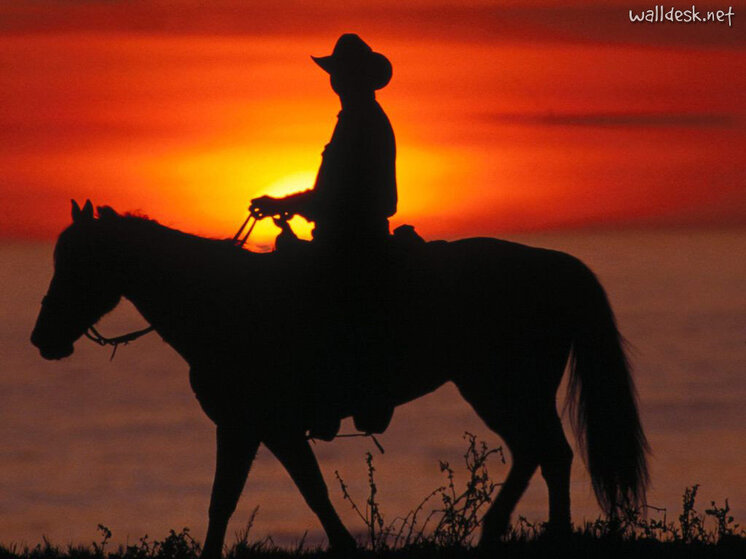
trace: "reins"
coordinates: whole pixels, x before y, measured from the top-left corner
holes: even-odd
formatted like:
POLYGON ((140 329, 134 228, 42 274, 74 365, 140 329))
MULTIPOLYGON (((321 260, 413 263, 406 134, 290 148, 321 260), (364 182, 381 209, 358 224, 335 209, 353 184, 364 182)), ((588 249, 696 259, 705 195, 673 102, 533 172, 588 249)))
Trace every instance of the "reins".
POLYGON ((258 221, 257 217, 252 213, 250 213, 234 236, 232 240, 233 244, 239 247, 243 247, 246 243, 249 237, 252 232, 258 221), (253 217, 253 221, 244 235, 241 237, 249 222, 253 217))
POLYGON ((99 333, 94 326, 90 326, 84 333, 86 337, 95 343, 101 346, 112 345, 113 349, 110 359, 111 361, 115 357, 117 349, 120 344, 126 345, 131 342, 155 330, 153 326, 152 326, 112 338, 108 338, 99 333))

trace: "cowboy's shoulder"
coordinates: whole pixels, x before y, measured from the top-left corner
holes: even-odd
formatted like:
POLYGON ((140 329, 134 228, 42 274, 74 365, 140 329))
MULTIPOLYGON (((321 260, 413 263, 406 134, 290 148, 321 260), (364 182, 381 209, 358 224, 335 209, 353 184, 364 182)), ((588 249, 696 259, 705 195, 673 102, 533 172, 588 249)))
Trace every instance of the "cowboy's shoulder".
POLYGON ((391 123, 389 117, 381 106, 377 101, 371 114, 374 119, 383 127, 388 129, 392 129, 391 123))

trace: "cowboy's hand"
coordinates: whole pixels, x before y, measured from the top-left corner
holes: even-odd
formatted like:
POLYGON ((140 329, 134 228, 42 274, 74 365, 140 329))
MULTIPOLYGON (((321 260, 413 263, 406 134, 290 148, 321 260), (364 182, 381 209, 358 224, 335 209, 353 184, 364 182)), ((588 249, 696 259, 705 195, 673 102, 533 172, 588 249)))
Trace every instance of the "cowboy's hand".
POLYGON ((250 213, 255 217, 259 219, 281 213, 281 200, 268 196, 261 196, 261 197, 253 199, 249 208, 250 213))

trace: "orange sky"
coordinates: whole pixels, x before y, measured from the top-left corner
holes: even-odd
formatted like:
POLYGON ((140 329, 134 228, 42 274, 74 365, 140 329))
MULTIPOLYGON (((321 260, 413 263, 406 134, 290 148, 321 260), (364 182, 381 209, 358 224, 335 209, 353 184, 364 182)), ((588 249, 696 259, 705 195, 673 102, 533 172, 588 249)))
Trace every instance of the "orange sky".
MULTIPOLYGON (((308 57, 329 53, 340 32, 354 31, 393 61, 394 79, 377 97, 392 120, 398 143, 399 212, 393 223, 413 222, 427 238, 501 234, 512 231, 561 227, 656 224, 746 224, 746 32, 746 3, 734 3, 734 24, 631 24, 627 12, 636 2, 574 2, 571 7, 558 7, 556 2, 402 1, 275 2, 268 6, 241 0, 111 2, 31 1, 0 4, 0 237, 53 237, 69 220, 70 197, 147 214, 170 226, 216 236, 230 236, 243 218, 249 199, 266 192, 278 194, 310 187, 339 108, 326 76, 308 57)), ((268 225, 254 239, 267 244, 273 231, 268 225)), ((706 2, 697 9, 726 8, 731 3, 706 2)))

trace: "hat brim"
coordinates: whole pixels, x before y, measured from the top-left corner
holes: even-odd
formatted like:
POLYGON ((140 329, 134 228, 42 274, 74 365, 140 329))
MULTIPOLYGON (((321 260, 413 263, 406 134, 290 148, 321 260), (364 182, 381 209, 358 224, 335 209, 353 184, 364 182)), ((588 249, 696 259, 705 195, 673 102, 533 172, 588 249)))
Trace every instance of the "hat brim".
POLYGON ((311 56, 312 60, 325 71, 331 75, 339 74, 347 72, 354 73, 358 73, 368 79, 373 89, 380 89, 386 86, 389 82, 392 76, 392 67, 388 58, 381 54, 376 52, 371 52, 362 64, 358 63, 352 64, 348 61, 334 56, 334 55, 319 57, 311 56))
POLYGON ((331 74, 335 69, 334 59, 333 56, 329 56, 319 57, 311 56, 312 60, 325 71, 331 74))

